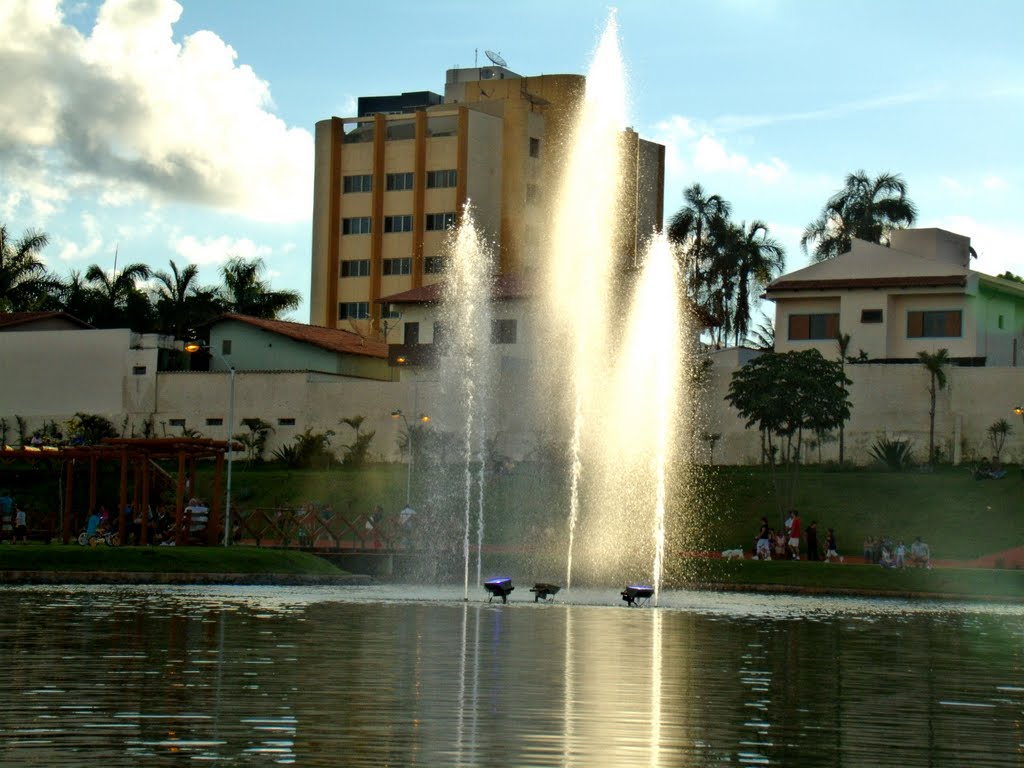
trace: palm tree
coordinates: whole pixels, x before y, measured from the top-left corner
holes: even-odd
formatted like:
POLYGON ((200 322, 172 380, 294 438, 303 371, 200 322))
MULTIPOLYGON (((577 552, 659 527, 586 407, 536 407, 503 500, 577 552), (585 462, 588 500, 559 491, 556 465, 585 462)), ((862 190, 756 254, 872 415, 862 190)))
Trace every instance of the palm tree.
POLYGON ((0 229, 0 311, 30 311, 42 307, 53 293, 59 289, 60 281, 49 273, 37 254, 48 244, 48 236, 40 231, 29 230, 18 240, 11 240, 5 224, 0 229))
POLYGON ((138 282, 148 279, 151 274, 149 267, 141 262, 124 266, 120 272, 115 271, 110 276, 97 264, 90 265, 85 274, 85 280, 92 286, 96 296, 96 307, 94 323, 102 327, 117 327, 127 324, 135 330, 145 330, 144 325, 148 325, 147 315, 151 309, 148 301, 137 286, 138 282))
POLYGON ((835 193, 826 203, 820 216, 808 225, 801 239, 801 245, 806 254, 809 245, 813 246, 813 257, 818 263, 851 250, 853 237, 886 246, 892 229, 910 226, 916 220, 917 208, 907 196, 907 185, 899 174, 884 173, 872 179, 863 170, 847 175, 844 188, 835 193))
POLYGON ((62 310, 85 322, 93 322, 98 302, 95 289, 89 285, 80 270, 71 270, 67 278, 62 281, 58 290, 59 296, 59 304, 62 310))
POLYGON ((155 284, 153 290, 161 331, 173 334, 175 338, 182 339, 191 337, 196 327, 223 311, 223 303, 217 288, 198 286, 198 265, 190 264, 181 269, 170 259, 170 273, 159 271, 153 273, 155 284))
MULTIPOLYGON (((836 339, 839 355, 839 362, 845 380, 845 368, 846 360, 852 337, 848 334, 839 334, 836 339)), ((839 463, 841 467, 844 463, 845 431, 845 420, 839 424, 839 463)))
POLYGON ((756 290, 767 285, 775 275, 783 270, 785 262, 785 250, 777 241, 769 237, 767 224, 759 220, 754 220, 748 227, 744 224, 740 225, 736 245, 738 252, 738 257, 736 261, 736 278, 737 284, 736 299, 733 313, 732 328, 737 346, 747 335, 750 323, 750 295, 752 287, 756 290))
POLYGON ((701 272, 711 250, 711 243, 716 225, 727 220, 730 214, 730 204, 719 195, 707 195, 698 182, 684 191, 685 204, 670 220, 667 232, 670 241, 684 248, 684 256, 687 262, 685 272, 695 285, 699 285, 701 281, 701 272))
POLYGON ((919 352, 918 357, 930 375, 930 384, 928 389, 930 397, 930 409, 929 413, 930 419, 929 444, 929 463, 935 464, 934 429, 937 391, 945 388, 947 382, 945 368, 950 360, 947 348, 943 348, 934 353, 923 351, 919 352))
POLYGON ((277 291, 271 290, 269 283, 261 278, 265 268, 263 260, 259 258, 248 260, 237 256, 229 259, 222 269, 222 275, 225 283, 224 300, 229 312, 264 318, 273 319, 283 312, 297 308, 301 301, 301 294, 296 291, 287 290, 277 291))

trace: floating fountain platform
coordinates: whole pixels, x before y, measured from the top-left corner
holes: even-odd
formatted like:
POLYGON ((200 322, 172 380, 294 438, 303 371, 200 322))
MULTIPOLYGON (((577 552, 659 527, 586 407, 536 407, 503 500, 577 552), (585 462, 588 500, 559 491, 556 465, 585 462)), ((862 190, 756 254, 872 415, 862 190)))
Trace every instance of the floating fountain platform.
POLYGON ((559 592, 561 587, 559 585, 548 583, 537 583, 529 590, 535 594, 535 602, 542 600, 547 601, 549 598, 553 600, 553 596, 559 592))
POLYGON ((484 587, 490 595, 488 602, 492 601, 494 597, 500 597, 503 603, 507 603, 508 596, 514 589, 511 577, 497 577, 483 582, 484 587))
POLYGON ((629 585, 621 592, 622 600, 626 602, 628 607, 641 607, 648 604, 654 593, 654 587, 647 585, 629 585))

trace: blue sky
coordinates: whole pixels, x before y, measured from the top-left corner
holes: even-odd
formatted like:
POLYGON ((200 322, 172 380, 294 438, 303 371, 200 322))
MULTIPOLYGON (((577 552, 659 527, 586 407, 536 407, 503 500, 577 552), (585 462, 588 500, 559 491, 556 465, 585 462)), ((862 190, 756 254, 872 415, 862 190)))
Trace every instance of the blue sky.
MULTIPOLYGON (((445 69, 472 65, 485 49, 497 50, 519 74, 584 73, 610 9, 607 2, 443 2, 393 0, 386 4, 315 0, 110 0, 106 2, 5 0, 0 10, 0 111, 0 221, 16 232, 34 226, 52 236, 45 260, 58 272, 100 265, 141 261, 166 270, 168 260, 197 262, 203 282, 217 282, 219 265, 231 255, 263 256, 275 285, 308 294, 313 127, 323 117, 354 114, 356 97, 419 90, 443 92, 445 69)), ((1024 3, 919 1, 652 0, 620 3, 617 14, 630 87, 630 123, 645 137, 667 144, 666 218, 680 205, 682 190, 694 181, 731 201, 737 220, 763 219, 788 249, 788 271, 808 263, 798 246, 800 233, 850 170, 902 173, 925 226, 940 226, 970 236, 980 256, 974 267, 987 273, 1024 272, 1024 237, 1019 226, 1024 178, 1024 45, 1024 3)), ((307 321, 306 303, 292 317, 307 321)))

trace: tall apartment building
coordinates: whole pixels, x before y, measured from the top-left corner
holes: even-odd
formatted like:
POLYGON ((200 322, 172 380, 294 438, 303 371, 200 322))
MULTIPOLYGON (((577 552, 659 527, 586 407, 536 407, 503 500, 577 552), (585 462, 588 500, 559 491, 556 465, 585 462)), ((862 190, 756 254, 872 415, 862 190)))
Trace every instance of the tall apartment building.
MULTIPOLYGON (((521 76, 502 66, 448 70, 444 97, 428 91, 359 99, 357 117, 326 119, 316 124, 310 324, 353 329, 365 334, 379 333, 386 310, 377 299, 443 280, 446 267, 445 245, 448 229, 456 225, 468 199, 472 204, 476 224, 497 247, 500 273, 530 279, 544 253, 544 236, 569 134, 585 89, 585 77, 576 75, 521 76)), ((662 225, 665 147, 643 140, 629 128, 623 132, 624 175, 620 249, 624 258, 635 256, 639 238, 662 225)))

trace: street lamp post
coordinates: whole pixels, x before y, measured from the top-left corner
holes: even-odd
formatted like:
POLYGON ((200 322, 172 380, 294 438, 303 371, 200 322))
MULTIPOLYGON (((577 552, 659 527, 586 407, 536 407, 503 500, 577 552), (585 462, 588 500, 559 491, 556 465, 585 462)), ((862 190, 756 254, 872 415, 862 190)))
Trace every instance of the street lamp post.
POLYGON ((227 470, 223 546, 227 547, 230 543, 231 513, 232 465, 233 465, 232 434, 234 419, 235 391, 235 367, 209 345, 203 345, 196 342, 189 342, 184 347, 185 351, 191 354, 201 350, 207 350, 229 368, 229 397, 228 418, 226 428, 226 436, 227 470))
MULTIPOLYGON (((407 465, 407 489, 406 508, 411 507, 411 485, 414 455, 414 432, 401 408, 391 412, 392 419, 400 419, 405 423, 408 437, 409 459, 407 465)), ((425 414, 420 414, 416 420, 424 424, 430 421, 430 417, 425 414)))

